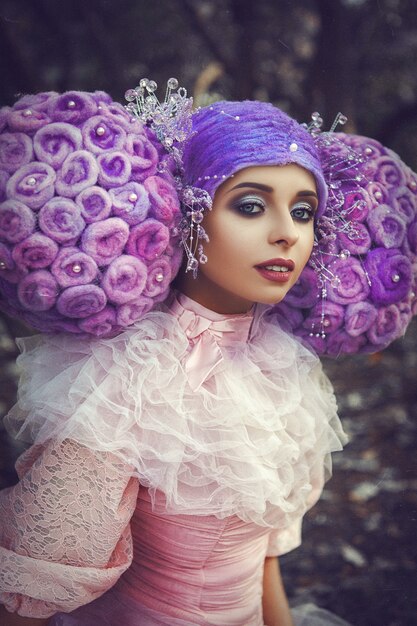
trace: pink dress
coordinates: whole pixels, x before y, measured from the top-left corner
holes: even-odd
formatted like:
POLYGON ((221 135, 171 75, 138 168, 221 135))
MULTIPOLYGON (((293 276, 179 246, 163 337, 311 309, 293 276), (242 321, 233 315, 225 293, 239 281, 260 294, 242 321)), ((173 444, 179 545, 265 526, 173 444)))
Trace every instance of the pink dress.
MULTIPOLYGON (((63 336, 29 338, 21 343, 23 373, 18 402, 8 417, 10 427, 33 444, 17 463, 21 482, 0 494, 0 599, 10 611, 33 617, 50 617, 52 626, 114 625, 139 626, 173 625, 262 626, 262 580, 264 557, 283 554, 300 544, 301 520, 306 510, 314 504, 330 471, 330 452, 341 449, 344 440, 332 391, 316 357, 257 310, 254 315, 219 316, 178 293, 171 301, 113 339, 86 342, 63 336)), ((293 612, 296 624, 339 624, 328 613, 306 609, 293 612)))

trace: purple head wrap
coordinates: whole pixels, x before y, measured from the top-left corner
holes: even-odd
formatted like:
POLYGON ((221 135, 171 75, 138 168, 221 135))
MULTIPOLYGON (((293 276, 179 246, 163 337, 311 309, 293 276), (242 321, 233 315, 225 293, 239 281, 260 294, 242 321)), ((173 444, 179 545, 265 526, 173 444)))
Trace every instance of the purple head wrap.
POLYGON ((193 115, 192 135, 185 145, 184 158, 185 183, 206 190, 212 198, 218 186, 226 179, 238 171, 247 167, 271 165, 297 164, 312 173, 316 182, 319 199, 318 216, 322 213, 326 205, 327 191, 317 148, 312 137, 305 128, 282 111, 269 103, 254 101, 232 102, 221 101, 201 109, 193 115))

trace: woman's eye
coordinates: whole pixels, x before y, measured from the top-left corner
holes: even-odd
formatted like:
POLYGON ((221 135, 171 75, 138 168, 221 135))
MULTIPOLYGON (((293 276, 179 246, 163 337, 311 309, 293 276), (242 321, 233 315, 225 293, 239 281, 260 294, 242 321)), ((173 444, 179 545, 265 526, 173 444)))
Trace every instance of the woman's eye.
POLYGON ((265 204, 261 199, 257 198, 246 198, 236 203, 236 208, 241 214, 248 215, 256 215, 263 212, 265 209, 265 204))
POLYGON ((291 214, 294 220, 301 221, 309 221, 313 219, 315 211, 311 205, 307 203, 300 203, 292 207, 291 214))

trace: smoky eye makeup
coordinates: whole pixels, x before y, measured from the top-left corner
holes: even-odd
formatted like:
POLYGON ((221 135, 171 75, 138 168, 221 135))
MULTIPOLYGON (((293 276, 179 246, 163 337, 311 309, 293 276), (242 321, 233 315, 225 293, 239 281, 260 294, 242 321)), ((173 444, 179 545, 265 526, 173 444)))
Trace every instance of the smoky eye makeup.
POLYGON ((264 212, 266 207, 266 203, 260 196, 252 194, 244 194, 246 195, 241 195, 236 198, 232 200, 231 205, 232 209, 239 214, 245 216, 251 216, 258 215, 264 212))

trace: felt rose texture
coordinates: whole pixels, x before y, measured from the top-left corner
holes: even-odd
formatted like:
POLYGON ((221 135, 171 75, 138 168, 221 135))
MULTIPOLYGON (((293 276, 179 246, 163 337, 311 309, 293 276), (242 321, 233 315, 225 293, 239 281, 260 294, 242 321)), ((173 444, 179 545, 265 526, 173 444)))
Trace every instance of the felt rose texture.
POLYGON ((280 305, 273 307, 280 323, 300 337, 320 355, 336 356, 340 354, 379 351, 404 333, 411 318, 417 311, 417 176, 400 159, 395 153, 370 138, 340 133, 324 134, 316 139, 329 192, 328 204, 324 213, 316 225, 317 241, 311 257, 298 282, 280 305), (357 156, 356 163, 351 166, 352 154, 357 156))
POLYGON ((90 93, 72 91, 61 94, 52 92, 23 97, 12 106, 0 110, 0 309, 43 332, 61 331, 107 337, 139 319, 159 301, 164 300, 181 263, 181 253, 174 232, 180 218, 180 206, 168 159, 154 133, 103 92, 90 93))

